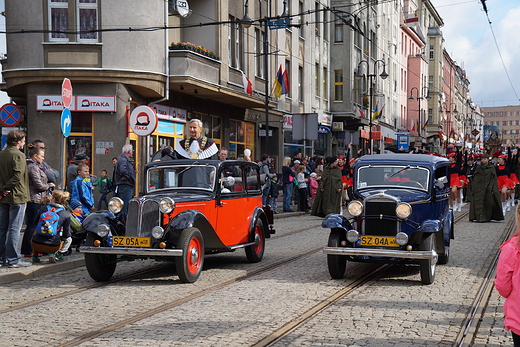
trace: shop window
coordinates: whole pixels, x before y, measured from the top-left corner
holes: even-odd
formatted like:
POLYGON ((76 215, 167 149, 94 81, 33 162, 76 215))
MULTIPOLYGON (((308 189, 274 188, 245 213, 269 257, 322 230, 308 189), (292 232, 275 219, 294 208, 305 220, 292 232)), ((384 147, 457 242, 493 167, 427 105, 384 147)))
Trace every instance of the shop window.
POLYGON ((229 133, 229 150, 228 155, 229 159, 236 159, 242 157, 245 149, 247 148, 251 150, 252 153, 254 153, 254 143, 255 127, 253 123, 246 122, 234 120, 230 120, 229 133))
POLYGON ((67 166, 74 161, 75 156, 81 153, 85 153, 90 159, 87 161, 86 165, 90 167, 91 173, 93 172, 92 161, 92 136, 78 136, 72 135, 67 138, 67 166))
POLYGON ((92 121, 93 117, 92 118, 92 113, 88 112, 73 112, 71 113, 72 117, 72 120, 71 133, 92 133, 93 131, 92 121))

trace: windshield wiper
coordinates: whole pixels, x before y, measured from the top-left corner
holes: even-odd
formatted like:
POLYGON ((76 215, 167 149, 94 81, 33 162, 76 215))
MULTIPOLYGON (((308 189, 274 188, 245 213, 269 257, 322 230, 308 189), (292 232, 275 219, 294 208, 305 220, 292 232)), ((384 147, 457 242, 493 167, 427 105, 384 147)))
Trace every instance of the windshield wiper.
POLYGON ((186 171, 192 168, 195 165, 200 163, 197 161, 196 161, 193 163, 188 167, 187 167, 177 174, 178 175, 180 176, 182 174, 186 171))
POLYGON ((408 165, 407 166, 396 172, 390 176, 388 177, 391 178, 397 175, 406 170, 410 169, 411 167, 412 166, 408 165))

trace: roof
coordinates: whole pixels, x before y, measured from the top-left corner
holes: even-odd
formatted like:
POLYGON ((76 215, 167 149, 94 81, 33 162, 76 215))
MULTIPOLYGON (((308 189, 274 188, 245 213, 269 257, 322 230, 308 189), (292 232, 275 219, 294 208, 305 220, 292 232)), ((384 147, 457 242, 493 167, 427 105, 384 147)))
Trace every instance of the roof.
POLYGON ((405 154, 400 153, 396 154, 384 154, 366 155, 360 158, 356 164, 356 166, 369 164, 372 162, 377 162, 378 164, 385 163, 394 163, 398 162, 404 164, 408 164, 412 163, 419 164, 431 164, 436 165, 444 163, 449 163, 449 161, 445 158, 432 155, 422 154, 405 154))

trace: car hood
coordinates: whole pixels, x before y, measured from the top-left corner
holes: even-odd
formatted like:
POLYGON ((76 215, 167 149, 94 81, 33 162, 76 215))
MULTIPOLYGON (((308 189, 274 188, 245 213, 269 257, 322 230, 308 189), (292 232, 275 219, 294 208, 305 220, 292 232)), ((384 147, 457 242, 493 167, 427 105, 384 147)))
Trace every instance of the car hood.
POLYGON ((355 192, 355 197, 363 200, 368 197, 379 194, 383 193, 387 195, 393 196, 397 198, 402 202, 408 202, 408 203, 428 200, 430 196, 427 192, 419 190, 409 189, 396 189, 394 188, 384 189, 378 188, 380 189, 365 189, 355 192))

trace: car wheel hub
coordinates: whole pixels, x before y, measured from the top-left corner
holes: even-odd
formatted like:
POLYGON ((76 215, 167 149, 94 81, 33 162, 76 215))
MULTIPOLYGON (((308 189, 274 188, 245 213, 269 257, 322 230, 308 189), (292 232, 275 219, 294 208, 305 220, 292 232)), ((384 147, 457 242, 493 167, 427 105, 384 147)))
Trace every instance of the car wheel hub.
POLYGON ((189 255, 193 264, 196 264, 199 258, 199 253, 197 248, 192 248, 190 249, 190 253, 189 255))

